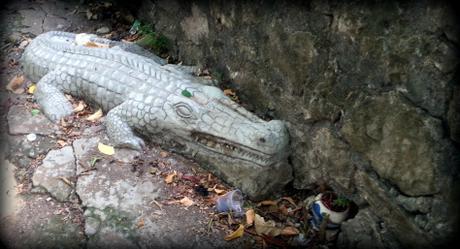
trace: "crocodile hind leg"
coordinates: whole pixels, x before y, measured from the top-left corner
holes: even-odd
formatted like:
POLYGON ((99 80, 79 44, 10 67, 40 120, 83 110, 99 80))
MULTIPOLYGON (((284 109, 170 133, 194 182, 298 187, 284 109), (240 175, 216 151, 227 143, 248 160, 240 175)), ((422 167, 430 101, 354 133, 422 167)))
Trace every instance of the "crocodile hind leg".
POLYGON ((63 117, 67 116, 71 114, 73 110, 72 106, 65 96, 63 92, 58 88, 63 84, 70 84, 70 77, 63 72, 57 71, 52 71, 45 75, 37 84, 35 95, 36 99, 42 110, 47 117, 54 122, 59 121, 63 117))
POLYGON ((128 112, 133 109, 129 107, 129 102, 125 102, 110 110, 107 115, 105 123, 108 135, 111 141, 115 146, 120 147, 126 147, 131 148, 137 150, 141 150, 145 145, 144 141, 140 138, 135 135, 133 131, 128 122, 128 112))

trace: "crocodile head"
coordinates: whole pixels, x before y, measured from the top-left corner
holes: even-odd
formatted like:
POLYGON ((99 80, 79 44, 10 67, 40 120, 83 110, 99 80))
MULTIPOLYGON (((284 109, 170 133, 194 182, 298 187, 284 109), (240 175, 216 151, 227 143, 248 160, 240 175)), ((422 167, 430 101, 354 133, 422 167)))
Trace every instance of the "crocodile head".
POLYGON ((197 155, 211 160, 213 164, 237 163, 258 166, 267 166, 286 159, 286 149, 289 140, 287 130, 284 123, 278 120, 265 121, 238 105, 228 97, 218 88, 204 85, 194 86, 194 85, 181 90, 191 95, 177 93, 170 95, 161 109, 167 114, 156 124, 161 127, 163 137, 178 143, 183 150, 195 156, 197 155))

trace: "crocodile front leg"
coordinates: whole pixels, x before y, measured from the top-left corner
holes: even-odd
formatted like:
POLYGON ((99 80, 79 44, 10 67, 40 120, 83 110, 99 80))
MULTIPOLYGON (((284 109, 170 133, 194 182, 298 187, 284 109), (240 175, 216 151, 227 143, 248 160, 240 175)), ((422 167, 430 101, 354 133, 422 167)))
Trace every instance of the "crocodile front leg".
POLYGON ((72 106, 58 86, 60 86, 63 84, 70 84, 70 76, 63 72, 59 71, 52 71, 45 75, 37 84, 35 96, 39 105, 41 106, 42 110, 47 117, 54 122, 59 121, 63 117, 70 115, 72 112, 72 106))
POLYGON ((109 111, 106 117, 106 125, 107 133, 111 141, 115 146, 120 147, 126 147, 131 148, 137 150, 141 150, 145 145, 144 141, 140 138, 135 135, 132 130, 128 123, 128 118, 127 112, 133 108, 129 108, 129 102, 124 102, 116 107, 109 111))

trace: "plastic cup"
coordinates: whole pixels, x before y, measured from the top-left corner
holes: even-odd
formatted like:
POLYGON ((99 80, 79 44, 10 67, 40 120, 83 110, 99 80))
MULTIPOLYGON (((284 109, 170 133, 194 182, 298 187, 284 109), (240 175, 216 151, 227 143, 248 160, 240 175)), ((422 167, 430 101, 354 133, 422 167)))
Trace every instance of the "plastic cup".
POLYGON ((236 216, 240 216, 244 214, 243 213, 242 207, 244 199, 243 198, 242 192, 239 190, 233 190, 218 198, 216 204, 216 208, 218 212, 231 212, 235 214, 236 216))

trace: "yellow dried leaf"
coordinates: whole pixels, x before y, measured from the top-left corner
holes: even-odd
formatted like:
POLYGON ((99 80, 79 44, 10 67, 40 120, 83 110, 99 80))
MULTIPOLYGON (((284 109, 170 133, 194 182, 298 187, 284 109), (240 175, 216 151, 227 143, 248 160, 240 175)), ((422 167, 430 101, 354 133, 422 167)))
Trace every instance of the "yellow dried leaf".
POLYGON ((86 106, 86 105, 83 101, 79 101, 78 105, 76 105, 78 106, 74 108, 73 112, 75 112, 75 113, 83 111, 86 106))
POLYGON ((246 223, 248 226, 252 226, 254 222, 255 214, 254 209, 250 209, 246 211, 246 223))
POLYGON ((30 85, 27 91, 29 94, 34 94, 34 93, 36 89, 36 84, 31 84, 33 85, 30 85))
POLYGON ((225 192, 225 190, 219 189, 214 188, 213 191, 218 194, 221 194, 225 192))
POLYGON ((103 114, 101 109, 98 110, 94 113, 86 118, 86 120, 91 121, 95 121, 102 117, 103 114))
POLYGON ((244 227, 241 223, 238 228, 238 229, 235 230, 235 231, 228 235, 224 238, 226 241, 230 241, 231 240, 236 239, 243 236, 244 232, 244 227))
POLYGON ((104 144, 100 142, 98 144, 98 150, 102 153, 107 155, 111 155, 115 154, 115 152, 114 147, 107 145, 104 144))
POLYGON ((17 94, 19 94, 23 92, 24 90, 25 89, 21 88, 22 84, 24 83, 25 79, 23 75, 19 76, 16 76, 12 78, 6 87, 6 89, 17 94))
POLYGON ((90 41, 88 43, 87 41, 84 45, 85 47, 96 48, 109 48, 109 45, 107 44, 98 43, 90 41))
POLYGON ((173 182, 174 178, 177 174, 175 170, 174 172, 166 176, 165 181, 168 185, 169 184, 173 182))
POLYGON ((274 237, 280 235, 281 231, 281 229, 277 227, 276 228, 276 223, 272 220, 265 221, 263 217, 262 217, 257 214, 255 214, 254 224, 256 233, 260 235, 264 234, 267 235, 274 237))
POLYGON ((178 202, 187 207, 188 207, 194 204, 194 201, 187 197, 185 197, 183 198, 178 202))
POLYGON ((299 234, 299 230, 297 228, 290 226, 285 227, 281 232, 280 235, 289 236, 294 236, 299 234))

